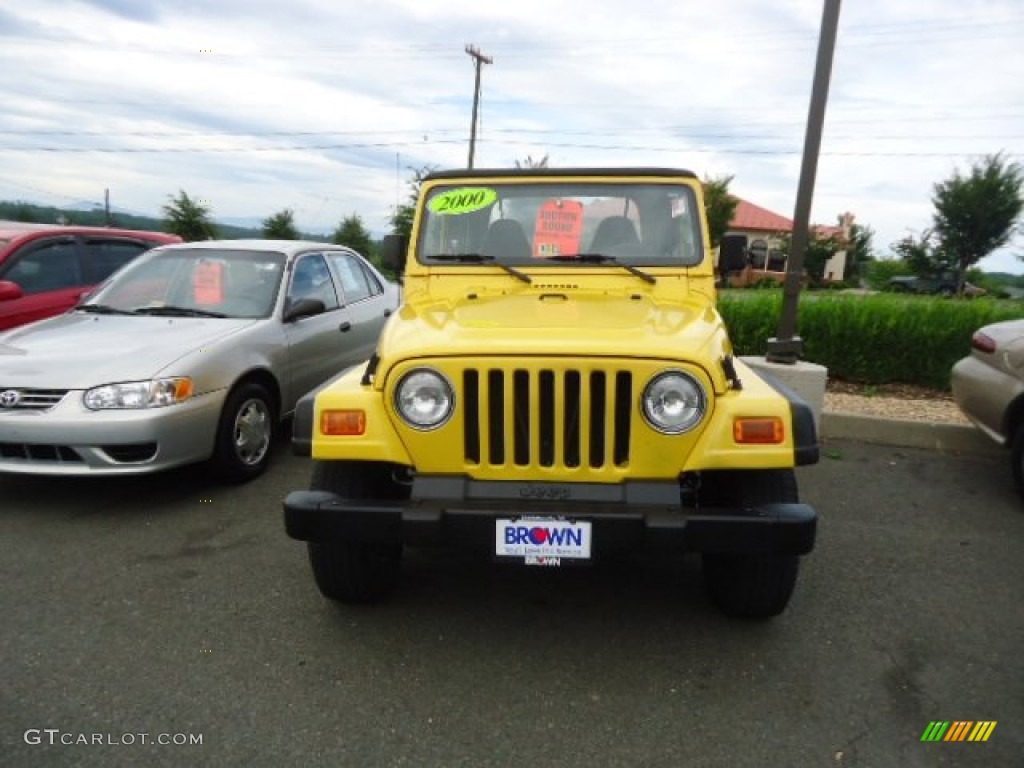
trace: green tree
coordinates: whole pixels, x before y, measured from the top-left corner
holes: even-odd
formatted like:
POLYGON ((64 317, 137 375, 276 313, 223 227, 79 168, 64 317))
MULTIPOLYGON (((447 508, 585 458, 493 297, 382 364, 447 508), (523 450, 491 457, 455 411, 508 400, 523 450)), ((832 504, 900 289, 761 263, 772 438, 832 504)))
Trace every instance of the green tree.
MULTIPOLYGON (((804 270, 815 286, 823 283, 826 265, 829 259, 839 251, 844 249, 843 241, 838 236, 831 234, 826 235, 812 228, 809 235, 804 258, 804 270)), ((791 253, 791 244, 792 238, 789 233, 781 237, 781 250, 787 254, 791 253)))
POLYGON ((408 202, 397 206, 390 219, 393 232, 407 238, 411 236, 412 225, 423 182, 426 176, 435 170, 435 166, 427 165, 413 170, 413 177, 408 181, 409 191, 408 202))
POLYGON ((210 218, 210 208, 199 201, 190 198, 184 190, 179 190, 179 195, 169 197, 170 202, 164 205, 162 209, 164 216, 164 229, 168 232, 179 236, 187 242, 211 239, 217 237, 217 231, 210 218))
POLYGON ((846 246, 847 257, 844 280, 858 283, 866 276, 870 263, 875 260, 873 249, 874 232, 872 228, 854 223, 850 227, 849 239, 846 246))
POLYGON ((294 222, 294 212, 290 209, 285 209, 270 216, 263 221, 262 226, 263 237, 266 239, 281 240, 298 240, 300 236, 294 222))
POLYGON ((360 216, 355 213, 343 219, 332 235, 332 241, 337 244, 346 246, 369 258, 375 249, 372 237, 364 225, 360 216))
POLYGON ((529 155, 523 160, 515 160, 515 167, 528 169, 545 168, 549 168, 549 156, 546 152, 544 156, 535 160, 529 155))
POLYGON ((926 230, 918 236, 909 234, 889 247, 899 259, 907 264, 912 274, 924 277, 932 276, 940 272, 955 268, 955 258, 943 249, 932 230, 926 230))
POLYGON ((12 220, 20 222, 34 223, 39 220, 33 207, 23 203, 21 203, 16 206, 12 215, 12 220))
POLYGON ((729 191, 729 184, 733 181, 734 176, 721 176, 713 179, 705 176, 703 183, 704 200, 712 248, 717 247, 723 235, 727 232, 734 217, 738 199, 732 196, 729 191))
POLYGON ((1008 243, 1018 223, 1024 204, 1024 171, 1018 163, 1008 161, 1001 153, 986 156, 974 164, 965 176, 958 170, 946 181, 934 185, 932 201, 935 208, 933 219, 935 233, 941 250, 952 257, 957 270, 959 291, 962 292, 966 270, 982 258, 1008 243))

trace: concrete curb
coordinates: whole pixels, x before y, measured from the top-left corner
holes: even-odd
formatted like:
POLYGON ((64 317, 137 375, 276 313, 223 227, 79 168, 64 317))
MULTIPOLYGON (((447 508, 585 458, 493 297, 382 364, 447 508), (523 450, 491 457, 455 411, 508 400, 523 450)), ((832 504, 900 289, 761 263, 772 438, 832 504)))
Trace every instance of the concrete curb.
POLYGON ((950 453, 964 453, 1006 456, 1006 449, 994 442, 973 426, 943 423, 890 419, 853 413, 824 411, 821 416, 820 436, 823 440, 834 439, 848 439, 866 443, 932 450, 950 453))

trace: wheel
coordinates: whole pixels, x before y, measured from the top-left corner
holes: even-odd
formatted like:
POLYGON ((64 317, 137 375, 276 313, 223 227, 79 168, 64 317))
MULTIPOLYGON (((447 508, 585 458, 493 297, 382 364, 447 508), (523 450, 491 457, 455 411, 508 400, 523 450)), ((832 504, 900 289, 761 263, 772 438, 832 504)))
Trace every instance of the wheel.
POLYGON ((244 482, 259 476, 265 470, 269 460, 275 432, 276 412, 273 399, 264 386, 253 382, 246 382, 237 387, 228 396, 220 417, 213 458, 213 463, 219 476, 230 482, 244 482))
MULTIPOLYGON (((706 589, 713 603, 726 615, 739 618, 763 620, 780 614, 787 606, 795 587, 799 564, 799 556, 746 553, 706 553, 703 557, 703 570, 706 589)), ((701 499, 709 505, 751 505, 759 503, 784 502, 798 502, 798 492, 794 471, 788 470, 753 470, 706 473, 702 478, 701 499)))
POLYGON ((1011 445, 1011 466, 1013 478, 1018 494, 1024 497, 1024 425, 1020 425, 1016 430, 1011 445))
MULTIPOLYGON (((342 541, 309 542, 308 551, 315 582, 322 595, 330 599, 350 603, 363 603, 376 601, 390 594, 398 584, 401 568, 402 542, 342 541)), ((408 487, 394 480, 395 465, 365 462, 322 461, 315 463, 310 486, 312 490, 327 490, 346 498, 400 499, 409 497, 408 487)))

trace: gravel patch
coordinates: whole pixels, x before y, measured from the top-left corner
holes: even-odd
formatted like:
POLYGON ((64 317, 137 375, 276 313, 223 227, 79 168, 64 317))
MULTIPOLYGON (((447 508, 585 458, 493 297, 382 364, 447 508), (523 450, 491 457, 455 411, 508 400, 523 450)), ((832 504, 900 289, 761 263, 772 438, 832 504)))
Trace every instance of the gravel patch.
POLYGON ((830 380, 825 394, 824 411, 867 415, 902 420, 969 425, 969 420, 963 415, 949 393, 905 385, 865 386, 830 380))

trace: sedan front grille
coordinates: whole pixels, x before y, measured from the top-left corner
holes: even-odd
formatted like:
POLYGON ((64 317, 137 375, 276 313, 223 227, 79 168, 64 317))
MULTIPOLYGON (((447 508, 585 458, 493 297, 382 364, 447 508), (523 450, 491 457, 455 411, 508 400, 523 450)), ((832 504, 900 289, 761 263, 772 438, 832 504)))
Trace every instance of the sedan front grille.
POLYGON ((0 385, 0 414, 5 410, 46 410, 58 405, 67 394, 69 390, 45 389, 28 389, 8 388, 0 385))
POLYGON ((72 447, 62 445, 16 443, 0 442, 0 458, 17 460, 62 463, 80 463, 84 460, 72 447))
POLYGON ((633 401, 633 377, 630 371, 592 370, 551 366, 538 369, 467 369, 462 372, 463 397, 464 453, 466 462, 475 465, 507 466, 574 469, 585 466, 595 470, 625 467, 629 464, 633 401))

